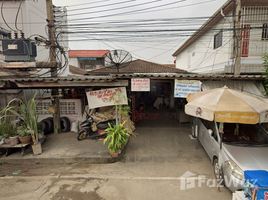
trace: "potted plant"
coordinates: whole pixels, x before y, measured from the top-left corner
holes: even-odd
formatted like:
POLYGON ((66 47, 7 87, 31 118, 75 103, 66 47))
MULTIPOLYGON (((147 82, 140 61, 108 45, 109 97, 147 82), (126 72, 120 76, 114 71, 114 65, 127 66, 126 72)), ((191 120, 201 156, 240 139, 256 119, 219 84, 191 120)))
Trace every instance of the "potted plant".
POLYGON ((16 128, 16 126, 11 123, 3 123, 1 124, 0 125, 0 131, 1 139, 0 141, 4 139, 4 142, 8 144, 10 144, 10 137, 12 141, 12 145, 14 145, 18 143, 18 138, 17 138, 18 136, 16 128))
POLYGON ((31 142, 32 138, 31 132, 24 123, 23 125, 17 127, 17 130, 19 137, 18 137, 20 142, 23 144, 26 144, 31 142))
POLYGON ((17 129, 16 125, 14 125, 10 123, 9 126, 10 126, 9 131, 8 135, 9 134, 10 145, 14 146, 15 145, 19 144, 18 133, 17 134, 17 129))
POLYGON ((0 117, 6 119, 9 115, 14 115, 20 119, 26 125, 30 132, 32 137, 33 143, 32 147, 34 155, 38 155, 38 154, 42 153, 41 145, 38 141, 38 132, 37 123, 39 115, 42 110, 38 111, 37 112, 36 107, 40 101, 36 102, 35 103, 35 98, 37 94, 37 91, 34 96, 30 99, 28 100, 24 99, 16 98, 10 101, 6 107, 0 112, 0 117), (14 102, 18 102, 18 105, 14 105, 13 106, 14 102))
POLYGON ((117 157, 126 144, 130 136, 126 131, 129 130, 126 128, 125 130, 124 125, 125 122, 122 123, 124 124, 117 125, 119 126, 109 124, 109 127, 105 130, 107 134, 107 136, 103 143, 104 145, 107 141, 109 142, 108 147, 112 157, 117 157))
POLYGON ((5 123, 1 123, 0 126, 0 141, 4 141, 4 143, 10 143, 9 138, 9 131, 10 127, 9 129, 9 124, 5 123))

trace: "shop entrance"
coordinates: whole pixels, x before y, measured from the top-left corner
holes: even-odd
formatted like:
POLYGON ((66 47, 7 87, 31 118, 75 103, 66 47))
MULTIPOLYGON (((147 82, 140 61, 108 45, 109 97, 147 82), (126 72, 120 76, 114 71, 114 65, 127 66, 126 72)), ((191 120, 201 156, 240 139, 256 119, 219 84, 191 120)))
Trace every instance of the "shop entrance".
POLYGON ((186 103, 186 98, 174 98, 174 80, 151 80, 150 85, 150 91, 146 92, 132 92, 132 118, 135 123, 136 127, 143 126, 158 126, 163 127, 172 126, 176 126, 180 124, 178 120, 179 115, 184 112, 184 106, 186 103))

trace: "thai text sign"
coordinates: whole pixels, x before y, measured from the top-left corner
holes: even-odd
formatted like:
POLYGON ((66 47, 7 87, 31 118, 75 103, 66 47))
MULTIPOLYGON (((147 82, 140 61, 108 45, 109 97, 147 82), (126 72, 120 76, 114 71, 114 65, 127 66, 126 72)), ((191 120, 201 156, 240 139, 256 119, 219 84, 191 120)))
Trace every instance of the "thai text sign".
POLYGON ((259 114, 257 113, 238 112, 215 112, 215 120, 218 122, 222 122, 239 123, 245 123, 254 124, 258 123, 259 118, 259 114))
POLYGON ((131 79, 131 91, 150 91, 150 79, 146 78, 140 79, 142 78, 135 78, 131 79))
POLYGON ((178 97, 185 98, 190 94, 193 93, 202 91, 201 90, 201 83, 200 81, 184 80, 179 80, 175 79, 174 96, 174 97, 178 97))
POLYGON ((100 107, 115 105, 126 105, 128 104, 127 99, 126 88, 124 87, 120 87, 116 88, 112 88, 94 91, 87 92, 86 94, 87 96, 89 109, 100 107))

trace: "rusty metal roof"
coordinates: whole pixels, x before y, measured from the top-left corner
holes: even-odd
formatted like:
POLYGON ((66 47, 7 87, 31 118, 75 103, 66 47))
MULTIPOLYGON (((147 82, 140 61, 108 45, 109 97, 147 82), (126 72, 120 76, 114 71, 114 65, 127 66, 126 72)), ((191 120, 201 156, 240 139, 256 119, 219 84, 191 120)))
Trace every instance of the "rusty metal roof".
POLYGON ((209 79, 212 80, 219 80, 223 79, 228 80, 228 79, 239 80, 246 80, 244 79, 251 80, 264 80, 266 76, 262 75, 230 75, 210 74, 204 74, 184 73, 138 73, 136 74, 123 74, 113 75, 113 77, 120 78, 142 78, 161 79, 177 79, 194 80, 192 79, 199 80, 209 79))

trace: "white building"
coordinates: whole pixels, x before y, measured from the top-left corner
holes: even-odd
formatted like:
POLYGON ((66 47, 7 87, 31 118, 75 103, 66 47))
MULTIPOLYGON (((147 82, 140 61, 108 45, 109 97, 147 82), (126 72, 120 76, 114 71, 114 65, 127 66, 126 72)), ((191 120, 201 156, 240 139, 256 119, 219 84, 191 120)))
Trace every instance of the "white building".
MULTIPOLYGON (((234 8, 233 4, 234 0, 229 0, 220 8, 181 46, 178 49, 173 55, 176 57, 176 68, 187 70, 188 72, 203 73, 234 73, 234 50, 235 52, 234 43, 234 21, 233 12, 234 8)), ((262 57, 264 53, 268 51, 268 0, 241 0, 241 74, 257 74, 262 72, 263 68, 261 64, 263 63, 262 57)))
POLYGON ((85 70, 89 70, 98 69, 103 67, 104 60, 104 54, 105 56, 108 52, 109 54, 109 50, 69 50, 69 64, 75 67, 78 67, 85 70))

